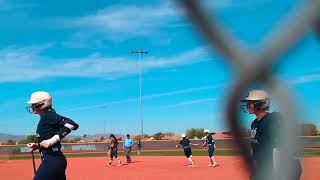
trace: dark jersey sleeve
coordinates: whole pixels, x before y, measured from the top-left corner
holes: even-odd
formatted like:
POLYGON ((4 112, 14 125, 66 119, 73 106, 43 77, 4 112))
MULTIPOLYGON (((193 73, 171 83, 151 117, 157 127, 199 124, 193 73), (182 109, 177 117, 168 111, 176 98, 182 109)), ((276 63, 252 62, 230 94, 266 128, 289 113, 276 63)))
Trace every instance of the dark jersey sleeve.
POLYGON ((208 135, 206 138, 207 145, 208 144, 214 144, 214 141, 211 135, 208 135))
POLYGON ((77 130, 79 126, 79 125, 70 119, 59 115, 60 114, 55 114, 55 117, 53 118, 49 121, 51 125, 56 126, 58 126, 58 132, 55 132, 59 135, 60 139, 64 138, 67 135, 73 130, 77 130))
POLYGON ((272 113, 268 115, 267 118, 261 127, 262 128, 261 130, 259 142, 268 146, 275 147, 277 143, 279 134, 278 135, 279 125, 279 117, 280 117, 279 113, 272 113))
POLYGON ((210 136, 211 138, 212 144, 215 144, 215 141, 212 136, 210 136))
POLYGON ((250 139, 251 143, 259 143, 259 135, 260 135, 258 131, 258 122, 256 118, 251 124, 250 135, 250 139))
POLYGON ((63 138, 73 130, 77 130, 79 126, 79 125, 70 119, 65 117, 60 116, 62 117, 61 123, 60 121, 60 126, 61 128, 58 134, 59 134, 61 140, 62 137, 63 138))
POLYGON ((110 146, 112 149, 115 148, 116 144, 115 140, 112 139, 111 142, 110 146))
POLYGON ((269 132, 271 140, 270 140, 272 144, 273 147, 279 147, 279 140, 280 136, 279 132, 281 128, 280 125, 281 127, 280 123, 281 119, 282 118, 280 113, 276 112, 275 112, 271 114, 271 123, 269 128, 269 132))
POLYGON ((184 147, 191 145, 190 144, 190 140, 188 139, 184 139, 180 140, 180 143, 178 143, 182 145, 182 147, 184 147))
POLYGON ((142 148, 142 144, 140 140, 139 139, 137 146, 140 150, 142 148))

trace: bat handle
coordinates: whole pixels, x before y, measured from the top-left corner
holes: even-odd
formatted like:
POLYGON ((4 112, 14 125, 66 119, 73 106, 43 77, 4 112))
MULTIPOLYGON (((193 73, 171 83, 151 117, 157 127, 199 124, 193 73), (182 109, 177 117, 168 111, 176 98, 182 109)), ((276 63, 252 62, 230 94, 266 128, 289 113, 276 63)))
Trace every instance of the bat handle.
POLYGON ((32 157, 32 163, 33 167, 34 175, 36 175, 36 168, 34 155, 34 151, 33 150, 31 151, 32 157))

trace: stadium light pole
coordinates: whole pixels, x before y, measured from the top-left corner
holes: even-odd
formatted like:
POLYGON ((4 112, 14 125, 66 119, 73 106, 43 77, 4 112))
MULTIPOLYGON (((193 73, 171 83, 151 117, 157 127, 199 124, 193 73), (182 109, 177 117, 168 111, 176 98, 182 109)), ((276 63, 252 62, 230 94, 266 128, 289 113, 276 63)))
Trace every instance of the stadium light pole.
POLYGON ((142 136, 144 136, 144 132, 143 119, 143 115, 142 98, 142 69, 141 56, 142 54, 146 54, 150 53, 148 51, 138 50, 132 50, 131 53, 134 54, 138 54, 139 71, 140 77, 140 113, 141 129, 141 141, 144 137, 142 136))
MULTIPOLYGON (((105 137, 106 135, 106 117, 102 118, 104 119, 104 123, 103 128, 104 126, 104 132, 103 133, 105 137)), ((109 107, 105 105, 100 107, 103 109, 107 109, 109 107)))

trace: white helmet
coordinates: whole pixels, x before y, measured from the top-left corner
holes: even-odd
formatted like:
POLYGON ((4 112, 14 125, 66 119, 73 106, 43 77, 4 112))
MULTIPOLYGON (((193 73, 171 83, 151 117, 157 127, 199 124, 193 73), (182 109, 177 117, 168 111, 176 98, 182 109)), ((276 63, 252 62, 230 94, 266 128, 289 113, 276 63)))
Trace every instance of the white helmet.
POLYGON ((204 132, 205 133, 209 133, 210 132, 209 129, 205 129, 204 132))
POLYGON ((49 93, 48 93, 44 91, 39 91, 32 93, 32 94, 29 101, 27 102, 25 102, 31 106, 27 107, 28 112, 34 112, 36 110, 42 110, 46 108, 51 106, 52 104, 52 98, 49 93), (32 110, 32 111, 30 110, 31 108, 32 110))
POLYGON ((250 90, 246 98, 241 101, 241 102, 245 102, 252 101, 254 102, 254 108, 257 109, 261 109, 268 110, 270 106, 270 97, 268 93, 266 91, 262 90, 252 90, 251 92, 250 90))
POLYGON ((186 134, 184 133, 180 135, 182 136, 180 137, 185 138, 186 136, 186 134))

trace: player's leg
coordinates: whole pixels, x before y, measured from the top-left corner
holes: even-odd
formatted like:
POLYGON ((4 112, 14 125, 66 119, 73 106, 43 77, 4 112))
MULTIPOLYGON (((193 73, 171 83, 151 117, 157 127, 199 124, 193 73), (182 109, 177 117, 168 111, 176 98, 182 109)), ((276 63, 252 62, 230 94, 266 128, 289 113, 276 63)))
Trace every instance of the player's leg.
POLYGON ((118 166, 122 166, 122 165, 121 161, 119 157, 116 158, 118 162, 118 166))
POLYGON ((295 180, 300 180, 300 179, 302 172, 302 167, 299 159, 294 159, 293 162, 294 166, 293 175, 292 179, 295 180))
POLYGON ((48 163, 49 162, 44 162, 43 159, 39 167, 38 168, 36 173, 34 177, 34 180, 37 180, 50 179, 49 175, 54 173, 49 173, 52 171, 48 163))
POLYGON ((213 164, 212 157, 211 159, 212 155, 212 149, 210 144, 208 147, 208 150, 209 162, 208 166, 212 166, 213 164))
POLYGON ((191 154, 188 158, 188 159, 191 163, 191 166, 195 166, 195 163, 192 158, 192 156, 191 154))
POLYGON ((59 157, 60 161, 58 165, 57 171, 57 175, 56 180, 66 180, 66 175, 65 173, 67 165, 67 161, 64 155, 60 156, 59 157))
POLYGON ((212 166, 215 167, 219 165, 216 161, 214 156, 211 157, 213 164, 212 166))
POLYGON ((128 160, 130 164, 132 160, 131 161, 131 157, 130 154, 132 149, 131 147, 129 148, 128 149, 128 160))
POLYGON ((131 161, 130 154, 131 148, 127 148, 126 146, 125 150, 126 154, 127 163, 130 163, 131 161))
POLYGON ((138 154, 140 157, 141 151, 141 147, 142 147, 139 143, 138 148, 138 154))
POLYGON ((191 164, 191 166, 194 166, 195 164, 192 158, 192 152, 190 147, 185 147, 184 150, 184 152, 188 160, 191 164))
POLYGON ((114 149, 114 153, 115 157, 116 158, 118 162, 118 166, 122 166, 122 164, 120 158, 118 156, 118 150, 116 149, 114 149))
POLYGON ((113 161, 114 156, 113 149, 111 149, 110 154, 110 159, 108 165, 111 166, 113 161))
POLYGON ((129 158, 128 149, 129 148, 125 147, 125 153, 127 161, 128 164, 129 162, 129 158))
POLYGON ((63 156, 53 156, 46 154, 41 157, 42 161, 42 162, 40 165, 34 178, 34 180, 45 180, 43 179, 50 180, 61 180, 56 177, 60 176, 65 175, 66 161, 65 157, 63 156))
POLYGON ((214 167, 218 165, 215 160, 214 153, 214 147, 215 146, 211 145, 209 147, 209 152, 210 164, 214 167))

